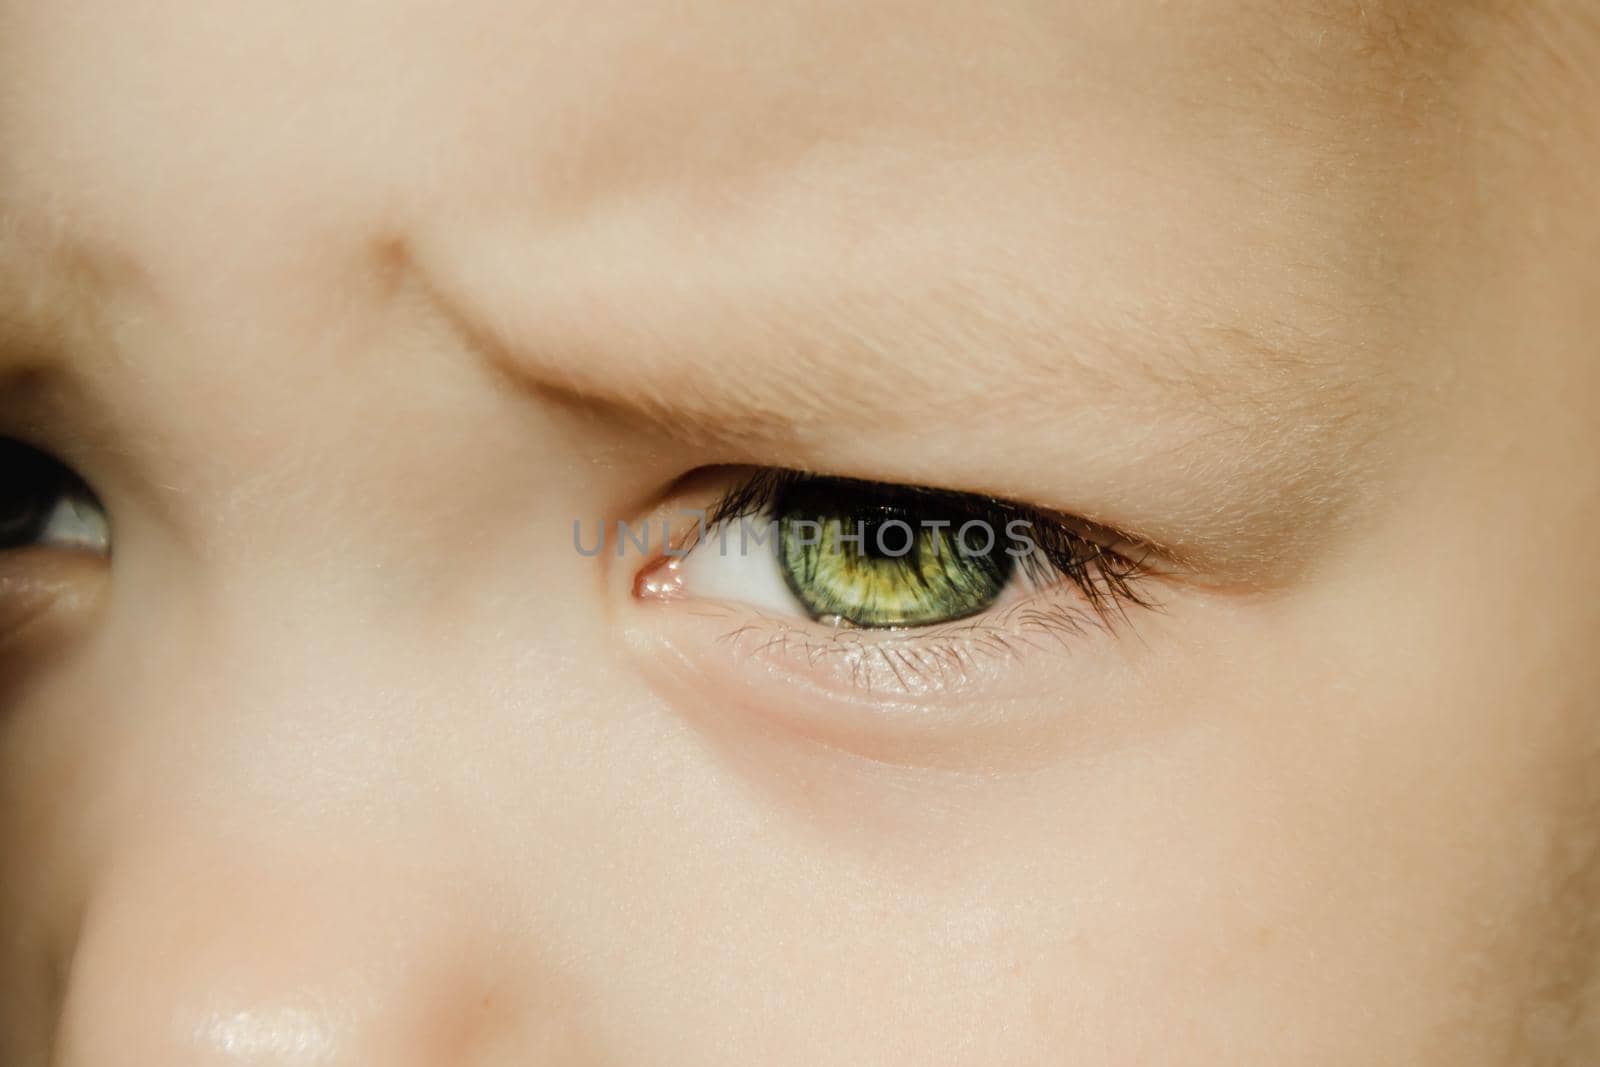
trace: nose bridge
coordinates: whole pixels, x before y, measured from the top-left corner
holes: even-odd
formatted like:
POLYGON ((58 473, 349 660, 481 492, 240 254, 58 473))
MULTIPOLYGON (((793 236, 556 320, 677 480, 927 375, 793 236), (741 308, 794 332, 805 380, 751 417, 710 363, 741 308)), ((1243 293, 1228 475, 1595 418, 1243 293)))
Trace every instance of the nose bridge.
POLYGON ((468 1067, 591 1061, 573 1030, 573 1007, 531 936, 511 935, 468 869, 430 871, 424 858, 393 856, 383 849, 323 840, 289 851, 198 839, 190 829, 144 847, 109 870, 90 901, 72 963, 54 1061, 61 1067, 199 1067, 205 1065, 468 1067))
POLYGON ((185 841, 145 842, 146 855, 135 863, 122 863, 104 875, 90 902, 74 957, 61 1026, 59 1061, 72 1067, 99 1067, 110 1064, 324 1064, 346 1062, 399 989, 372 976, 400 974, 403 957, 372 934, 373 906, 354 911, 335 889, 358 895, 371 891, 334 870, 299 870, 293 878, 255 867, 216 843, 200 848, 192 837, 185 841))
POLYGON ((120 599, 140 605, 138 627, 167 635, 166 644, 193 648, 199 674, 230 675, 229 686, 248 676, 256 692, 298 686, 325 693, 335 686, 402 695, 408 690, 426 692, 450 675, 483 680, 508 662, 508 652, 524 657, 542 648, 551 664, 565 663, 569 649, 594 639, 601 616, 588 608, 593 596, 592 576, 572 566, 571 523, 549 520, 560 505, 540 501, 538 512, 463 532, 451 518, 363 517, 359 523, 336 517, 286 528, 242 530, 230 524, 202 551, 189 549, 177 565, 143 571, 120 599))
POLYGON ((463 675, 440 669, 451 651, 414 646, 415 622, 288 565, 232 571, 235 581, 187 604, 197 621, 181 648, 171 644, 128 691, 118 720, 133 723, 121 761, 127 770, 109 854, 93 881, 69 974, 54 1063, 63 1067, 186 1067, 217 1064, 430 1067, 595 1062, 575 1032, 573 1004, 553 964, 552 931, 534 928, 542 887, 535 878, 509 895, 492 836, 462 823, 475 782, 474 744, 454 739, 474 698, 463 675))

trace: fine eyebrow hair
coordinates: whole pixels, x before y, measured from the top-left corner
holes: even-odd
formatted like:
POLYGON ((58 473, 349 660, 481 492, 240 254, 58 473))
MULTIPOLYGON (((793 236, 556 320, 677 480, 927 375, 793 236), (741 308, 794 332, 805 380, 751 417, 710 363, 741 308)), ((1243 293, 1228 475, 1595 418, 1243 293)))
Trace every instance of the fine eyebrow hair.
POLYGON ((57 361, 58 350, 66 348, 69 336, 97 319, 96 312, 111 290, 124 287, 128 280, 115 265, 119 259, 107 250, 77 240, 57 221, 24 230, 20 215, 4 211, 4 200, 0 198, 0 384, 21 377, 32 377, 57 361))
POLYGON ((164 302, 161 288, 136 249, 121 247, 75 226, 72 219, 47 213, 8 210, 4 189, 0 189, 0 398, 43 395, 67 387, 79 394, 90 379, 101 377, 126 357, 118 345, 115 305, 130 299, 154 307, 164 302))
POLYGON ((0 189, 0 414, 5 421, 0 434, 23 436, 42 446, 64 447, 69 440, 83 452, 124 452, 125 445, 116 441, 108 415, 116 395, 115 369, 126 358, 119 348, 114 305, 130 296, 141 301, 159 300, 159 289, 136 255, 76 230, 63 218, 9 211, 0 189))
POLYGON ((935 419, 953 425, 1003 412, 1023 422, 1061 420, 1080 407, 1202 422, 1215 434, 1237 431, 1259 445, 1272 433, 1303 434, 1306 416, 1328 431, 1371 418, 1385 389, 1378 370, 1339 346, 1282 322, 1265 327, 1202 317, 1181 324, 1145 322, 1091 323, 1013 285, 1001 293, 956 286, 897 303, 874 304, 845 297, 823 303, 810 314, 746 317, 742 353, 693 346, 642 322, 618 329, 625 357, 595 334, 567 334, 568 344, 553 348, 518 344, 432 292, 463 335, 511 384, 561 405, 653 428, 667 436, 715 445, 787 445, 825 429, 908 429, 935 419))
MULTIPOLYGON (((1207 413, 1229 424, 1254 424, 1273 412, 1294 413, 1313 405, 1326 418, 1357 417, 1370 409, 1369 389, 1352 387, 1348 355, 1281 321, 1270 334, 1254 324, 1204 319, 1161 327, 1151 322, 1087 323, 1030 286, 951 283, 907 301, 867 301, 845 294, 812 313, 749 316, 763 359, 718 353, 709 368, 693 353, 686 363, 702 373, 685 377, 685 353, 671 351, 672 340, 638 323, 624 368, 599 345, 581 343, 561 355, 520 348, 481 326, 428 286, 441 309, 500 371, 523 386, 572 406, 612 412, 679 436, 689 434, 722 440, 795 438, 800 427, 893 419, 898 414, 957 416, 977 398, 992 408, 1035 407, 1042 393, 1064 385, 1101 406, 1123 406, 1146 412, 1207 413), (995 361, 979 382, 970 375, 974 352, 995 361)), ((43 351, 92 325, 108 296, 148 281, 136 261, 54 227, 26 242, 14 215, 0 214, 0 381, 35 374, 43 351)), ((389 241, 375 245, 376 270, 414 270, 404 243, 389 241)))

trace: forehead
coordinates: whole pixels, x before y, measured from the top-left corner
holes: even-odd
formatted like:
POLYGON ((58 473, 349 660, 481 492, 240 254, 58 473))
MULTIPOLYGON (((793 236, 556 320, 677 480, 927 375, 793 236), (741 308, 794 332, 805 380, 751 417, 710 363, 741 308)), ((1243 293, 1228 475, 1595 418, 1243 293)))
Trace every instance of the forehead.
MULTIPOLYGON (((1366 245, 1380 216, 1390 237, 1405 218, 1394 150, 1445 89, 1450 24, 1469 4, 1211 1, 1175 6, 1154 0, 901 2, 494 0, 245 4, 0 0, 0 193, 5 251, 70 244, 71 282, 137 275, 196 317, 242 297, 271 319, 280 300, 314 316, 358 237, 403 231, 435 249, 444 274, 465 277, 486 318, 539 320, 546 346, 607 347, 582 324, 594 304, 647 306, 672 285, 750 308, 764 321, 812 318, 807 293, 871 301, 878 295, 829 293, 845 270, 1023 322, 1049 336, 1062 298, 1081 320, 1139 320, 1138 333, 1205 316, 1265 347, 1327 335, 1343 304, 1373 304, 1393 280, 1373 270, 1366 245), (538 277, 537 295, 507 281, 538 277)), ((656 308, 657 318, 701 314, 695 298, 656 308)), ((28 260, 17 285, 42 289, 50 275, 28 260)))
POLYGON ((116 185, 147 194, 277 186, 286 197, 321 185, 320 196, 336 196, 360 179, 416 187, 504 167, 503 178, 553 210, 637 184, 693 183, 707 199, 734 191, 771 170, 801 164, 820 146, 874 151, 911 169, 931 156, 947 163, 1001 150, 1051 152, 1080 181, 1099 170, 1131 178, 1143 141, 1181 158, 1185 146, 1253 168, 1372 128, 1374 113, 1403 111, 1407 88, 1433 79, 1433 46, 1466 3, 1238 0, 1042 3, 1037 0, 950 0, 940 3, 781 0, 607 3, 588 0, 249 4, 162 0, 130 5, 107 0, 0 1, 0 126, 11 183, 77 177, 66 187, 116 185))

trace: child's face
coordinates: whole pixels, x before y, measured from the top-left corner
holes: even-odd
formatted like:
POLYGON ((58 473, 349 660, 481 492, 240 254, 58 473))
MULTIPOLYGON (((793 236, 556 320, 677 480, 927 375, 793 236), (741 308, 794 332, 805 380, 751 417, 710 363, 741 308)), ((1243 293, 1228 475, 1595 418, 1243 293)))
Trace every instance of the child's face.
MULTIPOLYGON (((45 546, 0 555, 0 1061, 11 1067, 185 1067, 189 1065, 1576 1064, 1596 960, 1600 596, 1595 43, 1579 20, 1477 3, 799 2, 0 0, 0 354, 9 367, 0 431, 60 458, 98 492, 112 525, 113 558, 45 546), (1084 519, 1053 527, 1104 610, 1056 563, 913 586, 886 556, 836 558, 871 575, 830 585, 772 547, 660 565, 660 518, 713 502, 766 466, 986 495, 1084 519), (650 551, 615 539, 615 521, 650 518, 650 551)), ((770 507, 883 515, 883 501, 1010 517, 987 501, 786 480, 770 507)))

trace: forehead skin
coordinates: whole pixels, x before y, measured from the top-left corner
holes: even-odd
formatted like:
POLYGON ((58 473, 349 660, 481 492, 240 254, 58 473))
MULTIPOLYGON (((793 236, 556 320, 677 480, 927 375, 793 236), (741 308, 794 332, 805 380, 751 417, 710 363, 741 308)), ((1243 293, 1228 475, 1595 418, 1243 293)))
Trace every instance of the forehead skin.
MULTIPOLYGON (((1438 309, 1414 267, 1462 254, 1446 217, 1482 188, 1482 176, 1460 167, 1459 116, 1475 95, 1482 56, 1509 33, 1487 4, 1209 3, 1177 15, 1160 4, 759 4, 542 4, 367 4, 208 8, 160 2, 107 13, 99 3, 6 4, 0 50, 10 77, 0 91, 0 251, 11 247, 8 299, 33 298, 14 319, 44 318, 100 289, 181 320, 198 350, 233 350, 271 328, 316 337, 353 307, 392 297, 397 258, 477 341, 532 384, 683 425, 784 430, 800 411, 834 416, 782 434, 795 459, 849 470, 879 455, 870 425, 904 433, 931 419, 951 428, 920 469, 876 470, 1089 508, 1134 477, 1160 492, 1159 472, 1081 468, 1064 487, 997 473, 970 441, 1017 453, 1009 431, 1074 427, 1110 458, 1134 452, 1170 461, 1164 512, 1186 520, 1149 533, 1176 546, 1202 542, 1191 526, 1223 509, 1240 519, 1227 534, 1244 560, 1297 556, 1273 515, 1319 512, 1322 529, 1371 464, 1395 403, 1434 384, 1438 366, 1392 358, 1438 309), (1127 443, 1104 425, 1110 412, 1165 431, 1127 443), (52 247, 64 270, 40 269, 52 247)), ((76 347, 107 356, 118 347, 92 336, 76 347)))
MULTIPOLYGON (((312 980, 232 908, 333 946, 329 981, 374 1003, 399 1043, 441 990, 455 1032, 479 1035, 481 1062, 527 1049, 484 1024, 498 975, 538 972, 521 993, 549 1017, 616 1020, 548 975, 563 967, 612 993, 640 1034, 680 1039, 706 988, 869 1041, 882 1020, 861 992, 904 991, 895 1007, 949 1006, 973 1037, 1038 1063, 1071 1042, 1169 1062, 1160 1028, 1103 988, 1168 995, 1165 1004, 1282 1007, 1282 1041, 1312 1031, 1334 1003, 1437 1063, 1533 1062, 1583 1029, 1595 949, 1595 31, 1574 3, 0 0, 0 357, 66 357, 102 410, 113 513, 148 484, 183 534, 183 577, 163 581, 130 550, 121 645, 98 645, 95 666, 118 682, 115 701, 59 683, 30 781, 61 764, 104 791, 86 814, 18 807, 5 840, 77 820, 102 829, 84 851, 121 857, 97 902, 78 996, 136 1020, 98 1029, 79 1009, 84 1066, 115 1062, 119 1042, 156 1012, 123 995, 124 968, 193 981, 191 1009, 240 955, 275 994, 312 980), (1030 459, 1014 487, 1111 511, 1132 464, 1160 451, 1170 486, 1145 463, 1136 492, 1190 527, 1277 516, 1313 531, 1358 513, 1361 550, 1338 555, 1278 616, 1256 604, 1217 606, 1208 630, 1176 632, 1205 666, 1129 698, 1158 755, 1139 768, 1108 757, 1059 792, 977 797, 973 845, 934 874, 885 845, 880 868, 834 839, 814 853, 735 800, 708 805, 715 841, 660 816, 715 790, 673 779, 678 739, 622 687, 571 559, 570 513, 604 513, 672 461, 551 429, 480 398, 460 364, 494 363, 527 393, 648 422, 725 422, 715 459, 825 459, 846 472, 954 482, 991 478, 1013 437, 1059 432, 1082 463, 1030 459), (830 951, 815 930, 842 917, 872 963, 801 991, 760 983, 830 951), (300 887, 263 879, 314 853, 328 871, 379 878, 381 906, 349 909, 337 876, 300 887), (651 895, 615 929, 597 919, 594 886, 562 884, 551 855, 619 890, 651 895), (1089 1010, 1062 1023, 1029 962, 1067 943, 1068 998, 1089 1010), (1423 991, 1371 987, 1447 969, 1468 999, 1432 1015, 1423 991), (450 942, 451 924, 488 902, 515 936, 450 942), (937 417, 952 426, 912 456, 872 437, 937 417), (527 549, 537 501, 562 510, 552 565, 527 549), (909 970, 905 898, 946 938, 909 970), (791 422, 787 453, 729 456, 752 428, 791 422), (389 843, 414 833, 461 865, 461 878, 389 843), (1262 869, 1243 894, 1208 866, 1262 869), (165 819, 217 850, 218 874, 165 819), (416 604, 463 621, 440 635, 416 604), (345 949, 383 972, 349 978, 345 949), (1002 1035, 981 1028, 997 1011, 1019 1021, 1002 1035)), ((261 999, 276 1016, 218 1011, 217 1056, 287 1056, 272 1040, 295 1039, 301 1004, 261 999)), ((1196 1049, 1251 1041, 1193 1019, 1196 1049)))
POLYGON ((1052 291, 1081 297, 1075 314, 1113 324, 1136 311, 1163 319, 1200 307, 1271 342, 1320 337, 1354 297, 1377 312, 1393 302, 1396 265, 1373 260, 1378 228, 1416 224, 1415 185, 1398 180, 1428 146, 1426 122, 1447 123, 1454 52, 1420 47, 1476 8, 1399 15, 1367 5, 1208 4, 1179 18, 1160 5, 772 4, 730 15, 725 4, 541 6, 537 19, 523 5, 483 3, 442 13, 435 4, 274 5, 271 11, 158 2, 108 16, 97 3, 6 6, 3 190, 14 214, 54 216, 110 256, 146 264, 165 289, 204 292, 200 278, 221 286, 254 265, 250 237, 316 236, 359 219, 368 233, 438 241, 435 230, 514 225, 519 237, 579 274, 539 302, 557 305, 593 290, 598 259, 611 273, 621 244, 658 283, 665 266, 730 283, 746 265, 789 269, 782 281, 816 284, 829 269, 886 259, 915 287, 929 283, 904 256, 939 252, 942 276, 968 285, 979 265, 1014 284, 1042 265, 1038 230, 1063 243, 1043 263, 1052 291), (886 249, 943 217, 934 248, 886 249), (1286 232, 1314 241, 1295 256, 1284 249, 1286 232), (1130 287, 1129 274, 1155 264, 1156 279, 1130 287), (800 230, 815 237, 787 252, 800 230))

